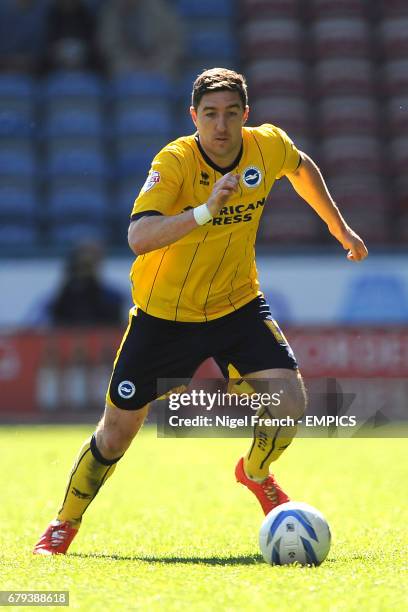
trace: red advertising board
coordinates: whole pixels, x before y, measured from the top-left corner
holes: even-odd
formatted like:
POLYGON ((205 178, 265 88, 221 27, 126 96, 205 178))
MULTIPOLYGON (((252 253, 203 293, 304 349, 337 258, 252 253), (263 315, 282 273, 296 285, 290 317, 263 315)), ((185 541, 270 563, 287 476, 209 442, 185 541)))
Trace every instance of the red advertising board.
POLYGON ((122 333, 115 329, 96 329, 92 330, 63 330, 44 333, 38 332, 0 333, 0 412, 24 412, 68 410, 92 410, 103 407, 103 402, 115 355, 122 333))
MULTIPOLYGON (((50 413, 64 410, 74 412, 101 410, 115 355, 121 339, 122 331, 115 329, 94 329, 90 330, 63 330, 48 332, 25 331, 13 333, 0 332, 0 412, 9 414, 36 413, 50 413)), ((353 379, 408 379, 408 328, 403 327, 383 328, 365 328, 311 327, 305 328, 292 328, 285 331, 294 350, 303 374, 306 378, 333 377, 353 379)))
POLYGON ((314 377, 385 378, 403 378, 408 377, 408 328, 404 327, 394 328, 355 328, 318 327, 314 328, 293 328, 286 333, 294 350, 303 374, 308 377, 314 377))

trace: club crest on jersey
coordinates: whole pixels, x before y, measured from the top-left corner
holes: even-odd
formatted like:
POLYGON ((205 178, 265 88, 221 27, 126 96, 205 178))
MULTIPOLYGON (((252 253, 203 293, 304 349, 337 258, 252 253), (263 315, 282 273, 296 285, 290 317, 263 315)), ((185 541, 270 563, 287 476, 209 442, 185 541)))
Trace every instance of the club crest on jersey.
POLYGON ((243 181, 245 185, 249 188, 253 188, 258 186, 262 179, 262 173, 258 168, 254 166, 250 166, 244 170, 243 175, 243 181))
POLYGON ((126 380, 121 382, 120 382, 118 386, 118 393, 121 397, 125 399, 129 399, 134 396, 136 390, 135 385, 130 381, 126 380))
POLYGON ((153 188, 154 186, 160 182, 160 173, 157 171, 154 171, 150 172, 142 188, 142 192, 146 192, 153 188))

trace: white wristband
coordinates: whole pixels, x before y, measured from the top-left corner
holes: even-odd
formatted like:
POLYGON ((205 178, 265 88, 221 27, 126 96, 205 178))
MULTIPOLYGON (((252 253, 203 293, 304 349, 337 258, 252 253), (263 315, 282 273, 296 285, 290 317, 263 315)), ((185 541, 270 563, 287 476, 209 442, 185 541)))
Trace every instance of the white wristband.
POLYGON ((203 225, 209 222, 213 217, 210 212, 206 203, 203 204, 193 209, 193 213, 195 220, 198 225, 203 225))

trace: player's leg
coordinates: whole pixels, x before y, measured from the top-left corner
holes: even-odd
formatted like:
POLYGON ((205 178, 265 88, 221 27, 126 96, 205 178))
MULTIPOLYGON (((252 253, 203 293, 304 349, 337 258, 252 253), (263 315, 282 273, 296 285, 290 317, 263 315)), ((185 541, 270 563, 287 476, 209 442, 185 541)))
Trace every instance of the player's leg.
POLYGON ((107 407, 94 435, 84 443, 74 464, 68 483, 64 500, 56 521, 52 522, 34 549, 37 554, 65 553, 80 525, 83 514, 107 479, 112 475, 117 463, 129 446, 132 440, 142 425, 147 412, 147 404, 158 396, 157 380, 161 378, 168 379, 191 375, 202 359, 193 352, 197 345, 192 333, 186 334, 184 329, 162 320, 156 320, 139 311, 132 315, 117 355, 107 395, 107 407))
POLYGON ((270 393, 278 393, 280 400, 278 406, 275 401, 268 406, 263 406, 257 413, 258 421, 254 426, 252 442, 246 456, 241 458, 236 467, 235 474, 238 482, 244 485, 255 494, 265 514, 269 512, 278 505, 289 501, 289 497, 278 484, 273 474, 268 471, 271 463, 277 460, 285 449, 290 445, 297 431, 297 420, 303 415, 306 404, 306 394, 302 380, 298 371, 279 369, 274 369, 254 373, 248 376, 252 387, 256 389, 256 378, 269 382, 270 393))
POLYGON ((130 411, 117 407, 110 397, 114 394, 111 382, 117 378, 116 374, 119 369, 119 390, 115 389, 117 397, 121 394, 129 399, 134 395, 132 385, 127 390, 126 383, 134 376, 131 358, 135 353, 135 345, 137 338, 135 321, 136 317, 130 316, 128 325, 114 363, 114 368, 107 395, 107 403, 104 414, 93 435, 84 442, 76 458, 69 477, 64 498, 55 520, 51 522, 34 549, 34 554, 52 554, 65 553, 80 527, 83 514, 95 497, 102 486, 113 473, 117 463, 129 446, 132 440, 142 425, 147 412, 147 405, 139 404, 130 406, 130 411))
POLYGON ((236 476, 238 481, 246 485, 258 498, 265 513, 269 512, 275 506, 288 500, 287 495, 282 491, 269 471, 270 464, 277 459, 290 444, 296 433, 296 421, 303 414, 306 403, 306 395, 304 387, 293 352, 277 324, 272 318, 268 306, 263 298, 259 297, 248 304, 229 317, 224 318, 224 337, 234 339, 229 346, 227 340, 223 349, 216 354, 219 359, 233 364, 249 383, 249 387, 256 393, 268 392, 271 402, 256 412, 259 420, 254 428, 253 440, 246 456, 240 459, 236 467, 236 476), (279 403, 272 401, 273 394, 279 394, 279 403), (278 423, 278 419, 286 419, 286 425, 278 423))
POLYGON ((82 521, 83 514, 94 499, 102 486, 113 473, 119 460, 123 455, 142 425, 148 410, 148 406, 136 411, 125 411, 112 406, 106 406, 104 414, 94 434, 85 441, 78 454, 69 477, 64 498, 56 519, 52 521, 34 548, 33 553, 47 555, 65 553, 77 533, 82 521))
POLYGON ((297 420, 301 418, 304 413, 306 405, 306 391, 299 370, 277 369, 279 368, 253 373, 247 376, 256 391, 256 379, 268 381, 271 394, 278 394, 279 400, 261 408, 256 412, 258 419, 254 427, 253 440, 244 460, 245 473, 251 478, 260 482, 268 476, 270 464, 278 459, 282 453, 291 443, 297 432, 297 420), (279 424, 274 425, 264 424, 274 420, 279 420, 279 424))
POLYGON ((136 411, 125 411, 113 406, 106 406, 104 414, 97 427, 96 431, 84 444, 80 450, 71 472, 64 499, 57 518, 61 521, 69 521, 73 527, 79 528, 84 512, 93 500, 101 487, 112 474, 118 462, 130 445, 133 439, 141 427, 148 411, 148 406, 136 411))

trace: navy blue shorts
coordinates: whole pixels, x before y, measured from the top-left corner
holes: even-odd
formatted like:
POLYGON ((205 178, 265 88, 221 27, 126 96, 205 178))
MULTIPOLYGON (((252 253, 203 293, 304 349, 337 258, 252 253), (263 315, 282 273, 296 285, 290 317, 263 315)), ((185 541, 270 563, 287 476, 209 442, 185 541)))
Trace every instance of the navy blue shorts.
POLYGON ((220 365, 232 364, 242 376, 259 371, 278 368, 296 370, 298 366, 292 350, 277 324, 273 319, 268 305, 263 297, 258 297, 231 314, 203 323, 179 322, 170 321, 150 316, 139 309, 132 315, 116 358, 107 396, 111 404, 126 410, 134 410, 139 409, 165 392, 170 390, 173 385, 166 388, 158 387, 158 381, 169 379, 190 379, 200 364, 209 357, 213 357, 220 365))

